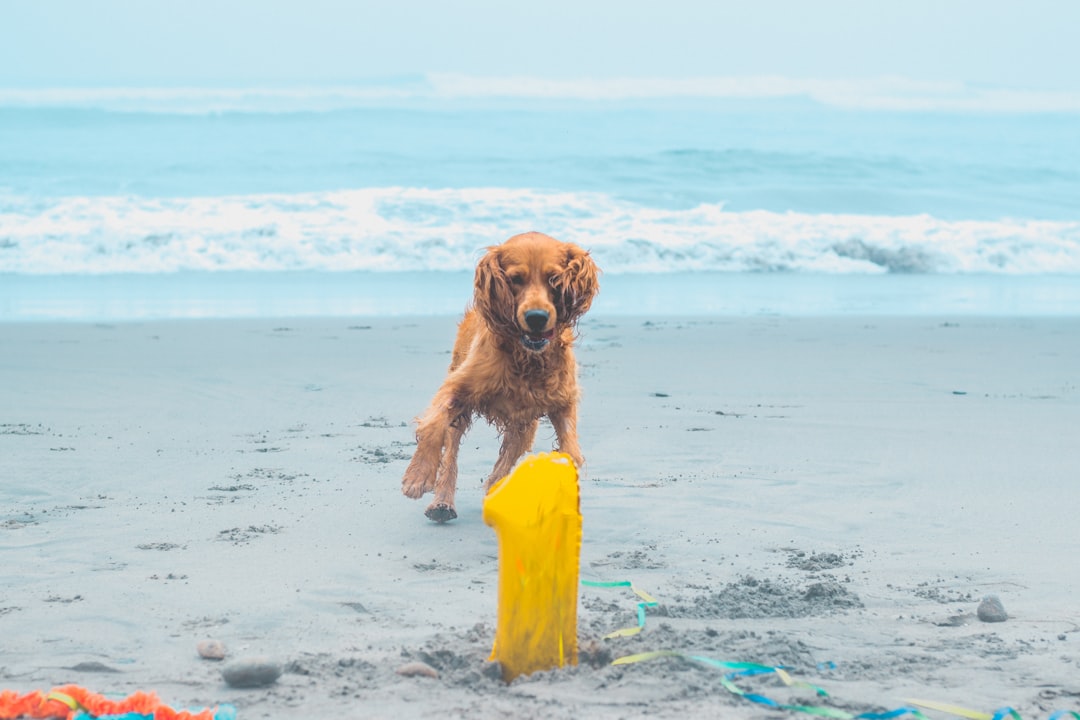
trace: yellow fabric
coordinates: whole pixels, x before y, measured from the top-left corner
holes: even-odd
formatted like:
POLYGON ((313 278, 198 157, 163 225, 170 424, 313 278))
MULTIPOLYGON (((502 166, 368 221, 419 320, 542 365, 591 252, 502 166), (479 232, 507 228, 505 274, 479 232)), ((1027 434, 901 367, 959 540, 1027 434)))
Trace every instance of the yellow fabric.
POLYGON ((483 521, 496 530, 499 552, 498 620, 491 660, 501 663, 504 680, 508 682, 521 675, 577 663, 577 638, 576 634, 579 564, 582 529, 577 471, 570 456, 560 453, 542 453, 525 458, 510 476, 499 481, 487 496, 483 505, 483 521))
POLYGON ((991 720, 994 716, 988 713, 968 709, 956 706, 951 704, 928 700, 908 699, 907 702, 926 708, 948 713, 973 720, 991 720))

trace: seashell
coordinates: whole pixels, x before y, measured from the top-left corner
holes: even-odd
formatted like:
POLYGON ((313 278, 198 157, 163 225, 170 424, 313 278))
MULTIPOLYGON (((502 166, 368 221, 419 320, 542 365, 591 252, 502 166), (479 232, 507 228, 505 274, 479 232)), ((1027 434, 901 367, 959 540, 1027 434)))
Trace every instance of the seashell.
POLYGON ((438 678, 438 671, 429 665, 423 662, 416 661, 404 664, 396 669, 397 674, 408 677, 414 677, 419 676, 423 677, 438 678))
POLYGON ((198 643, 196 647, 199 656, 205 659, 212 660, 223 660, 226 655, 226 650, 225 646, 221 641, 213 639, 206 639, 198 643))

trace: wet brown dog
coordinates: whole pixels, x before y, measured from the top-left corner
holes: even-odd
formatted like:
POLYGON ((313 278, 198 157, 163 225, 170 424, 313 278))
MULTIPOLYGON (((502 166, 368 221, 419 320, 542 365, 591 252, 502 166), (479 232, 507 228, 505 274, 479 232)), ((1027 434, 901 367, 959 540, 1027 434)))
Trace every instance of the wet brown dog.
POLYGON ((440 523, 454 519, 458 448, 475 414, 497 427, 503 439, 498 459, 485 484, 485 491, 510 472, 518 459, 532 448, 540 417, 547 417, 555 429, 558 449, 568 454, 580 468, 584 463, 577 437, 577 407, 579 396, 576 361, 572 349, 577 321, 589 308, 598 288, 598 269, 585 250, 534 231, 512 237, 503 244, 491 247, 476 268, 473 304, 459 325, 448 375, 424 414, 417 419, 417 449, 403 477, 402 492, 413 499, 433 490, 434 498, 424 513, 429 519, 440 523))

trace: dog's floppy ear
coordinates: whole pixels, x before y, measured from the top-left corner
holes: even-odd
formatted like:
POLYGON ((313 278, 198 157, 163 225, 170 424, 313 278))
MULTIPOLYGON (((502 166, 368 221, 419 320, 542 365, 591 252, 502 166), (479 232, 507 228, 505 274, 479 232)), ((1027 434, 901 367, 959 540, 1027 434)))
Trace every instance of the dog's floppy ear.
POLYGON ((590 307, 593 299, 599 290, 599 270, 587 251, 571 243, 566 243, 566 253, 563 269, 551 279, 551 284, 558 292, 559 296, 557 300, 559 319, 570 324, 575 323, 590 307))
POLYGON ((508 279, 501 264, 500 251, 496 245, 488 248, 486 253, 477 264, 474 283, 474 306, 489 327, 495 330, 508 330, 512 332, 516 330, 515 309, 513 295, 508 279))

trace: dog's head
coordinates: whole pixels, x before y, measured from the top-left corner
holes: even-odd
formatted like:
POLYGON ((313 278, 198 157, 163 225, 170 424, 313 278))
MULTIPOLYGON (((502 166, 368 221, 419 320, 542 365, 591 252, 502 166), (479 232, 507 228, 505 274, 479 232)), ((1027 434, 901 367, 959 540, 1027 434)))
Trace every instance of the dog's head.
POLYGON ((587 252, 574 244, 561 242, 541 233, 531 232, 515 236, 500 245, 490 247, 477 266, 475 278, 474 305, 486 322, 495 332, 518 339, 527 350, 538 352, 543 351, 561 328, 573 325, 589 308, 599 288, 599 270, 587 252))

